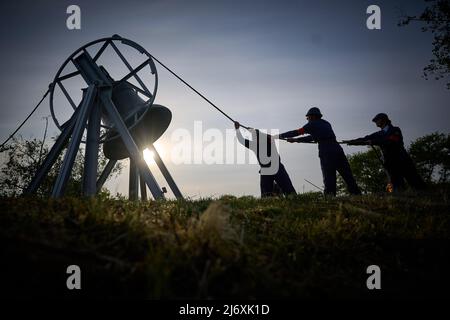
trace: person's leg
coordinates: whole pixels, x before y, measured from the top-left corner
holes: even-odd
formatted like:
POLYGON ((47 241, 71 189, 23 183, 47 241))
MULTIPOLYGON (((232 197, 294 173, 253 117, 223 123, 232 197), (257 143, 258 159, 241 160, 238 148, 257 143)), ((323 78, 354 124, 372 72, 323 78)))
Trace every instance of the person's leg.
POLYGON ((405 161, 403 168, 402 166, 403 175, 410 186, 412 188, 416 190, 422 190, 426 187, 425 183, 421 177, 418 173, 416 168, 412 160, 408 155, 405 161))
POLYGON ((416 190, 422 190, 426 188, 426 185, 422 178, 418 173, 415 167, 411 167, 406 173, 405 171, 405 177, 408 183, 411 187, 412 188, 416 190))
POLYGON ((323 176, 323 180, 325 188, 324 189, 324 194, 327 195, 336 195, 336 168, 334 164, 334 159, 331 159, 326 157, 322 157, 320 158, 321 164, 321 168, 323 176))
POLYGON ((348 161, 344 153, 343 152, 338 163, 337 170, 345 182, 347 186, 347 188, 350 194, 356 195, 360 195, 361 191, 358 186, 355 180, 353 175, 348 161))
POLYGON ((279 196, 283 195, 283 191, 282 190, 275 180, 274 179, 273 186, 273 193, 275 196, 279 196))
POLYGON ((285 195, 292 194, 296 194, 296 191, 288 174, 283 164, 280 163, 278 172, 275 176, 275 180, 278 185, 281 189, 285 195))
POLYGON ((260 175, 260 183, 261 197, 264 197, 271 196, 273 192, 273 186, 274 176, 272 175, 260 175))
POLYGON ((405 189, 405 184, 403 176, 400 171, 400 170, 397 166, 393 165, 387 164, 386 169, 389 175, 391 184, 392 184, 393 192, 396 192, 401 191, 405 189))

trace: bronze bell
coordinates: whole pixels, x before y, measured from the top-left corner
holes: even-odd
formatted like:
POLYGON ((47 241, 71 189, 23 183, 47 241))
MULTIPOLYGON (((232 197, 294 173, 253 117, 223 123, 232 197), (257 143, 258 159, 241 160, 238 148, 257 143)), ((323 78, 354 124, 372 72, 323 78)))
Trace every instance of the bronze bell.
MULTIPOLYGON (((144 100, 140 98, 136 90, 128 82, 117 82, 114 86, 112 92, 112 100, 128 128, 131 127, 130 132, 139 149, 142 150, 156 141, 167 129, 172 119, 172 114, 169 109, 161 105, 154 104, 149 106, 144 100), (144 113, 146 114, 140 119, 144 113)), ((109 159, 116 160, 126 159, 130 156, 121 138, 113 128, 107 135, 106 138, 116 137, 104 143, 103 148, 104 155, 109 159)), ((102 117, 103 121, 106 125, 110 125, 107 115, 103 113, 102 117)))

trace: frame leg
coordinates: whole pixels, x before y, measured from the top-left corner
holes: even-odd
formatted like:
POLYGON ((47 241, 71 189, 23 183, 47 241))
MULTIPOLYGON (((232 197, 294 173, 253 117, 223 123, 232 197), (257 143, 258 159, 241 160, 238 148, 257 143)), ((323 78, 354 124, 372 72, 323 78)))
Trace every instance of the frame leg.
POLYGON ((100 192, 100 191, 110 174, 117 162, 117 160, 109 160, 99 178, 97 181, 96 186, 97 193, 100 192))
POLYGON ((54 186, 52 193, 52 197, 59 197, 63 195, 66 185, 70 175, 84 130, 86 126, 87 117, 95 99, 96 90, 95 86, 92 85, 88 87, 85 99, 84 99, 79 107, 80 109, 80 113, 77 118, 73 131, 74 131, 71 139, 69 145, 68 149, 64 157, 64 160, 61 169, 54 186))
POLYGON ((163 193, 145 162, 143 158, 142 152, 140 152, 129 131, 111 99, 111 89, 107 89, 100 93, 101 100, 104 106, 107 111, 109 116, 117 131, 120 135, 130 155, 131 161, 134 161, 143 177, 151 192, 155 199, 163 199, 165 198, 163 193))
POLYGON ((152 144, 151 146, 147 147, 152 151, 154 155, 154 159, 160 170, 167 182, 168 182, 169 186, 177 199, 183 199, 183 198, 182 194, 171 175, 161 158, 156 149, 152 144))
POLYGON ((66 124, 63 130, 55 142, 46 158, 38 170, 28 186, 23 193, 27 195, 36 192, 45 177, 48 173, 55 162, 57 160, 60 153, 63 149, 71 135, 73 131, 76 120, 78 116, 78 111, 75 111, 72 116, 66 124))
POLYGON ((94 196, 97 190, 96 186, 98 163, 99 139, 100 133, 101 111, 101 106, 99 103, 95 103, 91 110, 90 115, 88 122, 87 134, 85 159, 84 166, 83 189, 83 194, 86 196, 94 196))

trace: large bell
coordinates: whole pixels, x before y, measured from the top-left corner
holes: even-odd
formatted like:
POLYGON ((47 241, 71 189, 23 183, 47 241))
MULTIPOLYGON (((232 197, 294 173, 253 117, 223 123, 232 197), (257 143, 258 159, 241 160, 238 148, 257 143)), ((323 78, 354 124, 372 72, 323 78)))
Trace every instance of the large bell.
MULTIPOLYGON (((172 117, 171 111, 167 108, 161 105, 154 104, 149 106, 143 99, 141 99, 136 91, 129 83, 123 82, 119 82, 113 87, 112 96, 112 100, 128 128, 131 127, 130 132, 139 149, 142 150, 153 143, 163 134, 170 124, 172 117), (138 119, 145 113, 141 120, 138 119)), ((104 154, 108 159, 119 160, 127 158, 130 156, 120 136, 103 143, 103 150, 104 154)), ((116 130, 112 130, 108 133, 106 138, 110 138, 117 135, 116 130)), ((108 118, 105 113, 102 118, 106 125, 111 125, 108 118)))

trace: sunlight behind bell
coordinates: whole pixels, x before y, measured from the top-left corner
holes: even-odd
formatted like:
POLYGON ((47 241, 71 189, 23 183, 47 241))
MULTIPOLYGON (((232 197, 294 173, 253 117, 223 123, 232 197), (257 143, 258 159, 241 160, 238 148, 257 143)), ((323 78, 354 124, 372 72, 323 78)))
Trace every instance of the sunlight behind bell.
POLYGON ((154 156, 154 152, 147 148, 143 150, 143 156, 145 161, 149 166, 155 164, 154 156))

